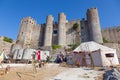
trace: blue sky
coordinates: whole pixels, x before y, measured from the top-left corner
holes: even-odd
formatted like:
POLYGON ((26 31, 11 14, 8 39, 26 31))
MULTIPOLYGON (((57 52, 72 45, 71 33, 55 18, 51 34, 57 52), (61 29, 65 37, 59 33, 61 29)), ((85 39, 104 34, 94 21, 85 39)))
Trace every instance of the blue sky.
POLYGON ((0 36, 6 36, 11 38, 15 40, 16 40, 20 26, 20 22, 23 17, 31 16, 31 17, 37 21, 37 24, 44 23, 45 23, 47 14, 48 15, 51 14, 54 16, 54 21, 57 21, 58 19, 58 14, 59 12, 63 12, 67 15, 67 19, 70 20, 86 18, 86 10, 89 8, 93 7, 97 7, 99 12, 100 21, 101 25, 101 28, 104 28, 112 26, 120 26, 120 0, 0 0, 0 36))

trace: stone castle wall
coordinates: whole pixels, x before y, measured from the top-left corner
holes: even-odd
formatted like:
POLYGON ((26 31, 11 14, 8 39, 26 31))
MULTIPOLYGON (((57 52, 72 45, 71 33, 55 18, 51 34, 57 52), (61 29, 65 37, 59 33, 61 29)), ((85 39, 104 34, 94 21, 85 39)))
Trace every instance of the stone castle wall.
POLYGON ((38 47, 40 42, 39 42, 41 31, 40 33, 41 29, 41 25, 37 25, 39 26, 34 27, 32 32, 32 36, 30 46, 32 48, 37 48, 37 45, 38 47))
POLYGON ((4 54, 5 52, 5 54, 9 54, 11 50, 11 46, 12 46, 14 42, 12 43, 10 43, 3 41, 4 37, 2 36, 0 36, 0 54, 3 50, 4 48, 5 50, 4 54))
POLYGON ((120 43, 120 26, 116 26, 118 27, 112 27, 104 29, 100 32, 102 32, 102 35, 108 42, 113 43, 120 43))
MULTIPOLYGON (((28 48, 38 49, 39 47, 43 47, 47 50, 51 51, 51 46, 54 44, 63 45, 61 46, 66 46, 72 44, 84 42, 91 41, 95 41, 99 43, 102 43, 102 39, 105 38, 110 43, 107 43, 103 44, 109 47, 117 49, 118 56, 120 59, 120 44, 117 43, 120 43, 120 26, 117 27, 104 29, 101 31, 100 27, 100 23, 98 13, 96 8, 89 8, 87 12, 87 19, 83 19, 81 20, 79 19, 70 21, 66 20, 66 15, 64 13, 60 13, 58 16, 58 22, 54 22, 54 17, 50 16, 47 17, 46 22, 47 23, 37 25, 36 21, 30 17, 27 17, 22 19, 18 35, 16 42, 16 44, 12 46, 12 51, 14 51, 14 49, 26 48, 30 47, 28 48), (80 24, 79 25, 78 29, 76 30, 77 31, 73 30, 73 25, 76 23, 80 24)), ((7 43, 2 43, 5 44, 7 43)))
POLYGON ((43 24, 37 25, 35 20, 30 17, 23 18, 21 22, 20 29, 18 35, 16 44, 19 44, 20 48, 34 48, 36 49, 42 46, 52 46, 53 44, 57 44, 62 46, 63 47, 68 46, 66 45, 74 44, 82 42, 90 41, 92 39, 90 39, 91 37, 93 38, 92 40, 97 42, 100 43, 102 42, 101 37, 103 37, 99 34, 101 34, 100 28, 99 19, 98 15, 97 10, 96 8, 90 8, 88 12, 87 13, 87 20, 79 20, 81 19, 71 21, 67 21, 66 19, 66 15, 64 13, 60 13, 58 16, 58 23, 54 23, 54 18, 50 15, 47 17, 46 22, 47 23, 43 24), (75 30, 74 31, 73 26, 76 22, 79 25, 77 30, 75 30), (97 21, 97 27, 94 26, 94 25, 96 21, 97 21), (97 31, 93 31, 94 27, 97 31), (91 33, 91 35, 90 36, 90 31, 91 33), (92 31, 89 30, 91 30, 92 28, 92 31), (92 15, 93 13, 93 17, 92 15))
POLYGON ((80 24, 80 20, 72 20, 74 21, 70 21, 66 23, 66 35, 67 39, 66 37, 66 43, 67 45, 71 44, 80 43, 80 30, 81 32, 80 24), (72 29, 74 24, 76 23, 79 24, 77 31, 76 31, 72 29))
POLYGON ((87 20, 84 19, 84 17, 81 21, 81 35, 80 33, 81 38, 81 42, 91 41, 90 40, 90 34, 88 24, 87 20))

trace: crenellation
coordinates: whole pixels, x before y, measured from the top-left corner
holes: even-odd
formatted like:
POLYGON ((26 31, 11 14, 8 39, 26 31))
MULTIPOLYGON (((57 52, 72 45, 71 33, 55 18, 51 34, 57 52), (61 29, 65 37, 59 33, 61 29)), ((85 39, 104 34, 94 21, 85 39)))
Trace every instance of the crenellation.
POLYGON ((120 35, 120 26, 113 26, 115 27, 110 27, 102 30, 103 31, 104 30, 104 32, 102 32, 102 36, 108 40, 108 42, 117 43, 119 43, 120 41, 120 37, 119 39, 120 35))
POLYGON ((24 23, 36 26, 36 21, 32 18, 29 16, 30 17, 23 18, 22 23, 24 23))

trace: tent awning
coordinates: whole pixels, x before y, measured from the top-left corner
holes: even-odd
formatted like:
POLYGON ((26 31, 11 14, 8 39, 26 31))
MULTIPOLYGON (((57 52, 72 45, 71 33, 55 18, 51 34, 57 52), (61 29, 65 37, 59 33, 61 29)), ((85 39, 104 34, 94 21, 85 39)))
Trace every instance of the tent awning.
POLYGON ((87 51, 92 51, 90 52, 94 51, 99 50, 99 49, 103 51, 111 51, 116 50, 111 48, 110 48, 106 46, 104 46, 95 42, 91 41, 89 42, 85 42, 81 44, 75 49, 72 51, 74 52, 87 51))

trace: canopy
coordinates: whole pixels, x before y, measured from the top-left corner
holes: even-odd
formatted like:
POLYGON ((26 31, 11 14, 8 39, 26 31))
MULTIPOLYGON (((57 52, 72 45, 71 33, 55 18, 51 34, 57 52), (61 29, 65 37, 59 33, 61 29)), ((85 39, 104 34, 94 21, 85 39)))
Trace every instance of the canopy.
MULTIPOLYGON (((110 66, 110 65, 116 65, 120 63, 118 62, 118 58, 116 53, 116 49, 114 49, 102 45, 92 41, 83 43, 76 48, 73 52, 74 54, 79 53, 79 54, 74 57, 75 58, 77 57, 77 58, 81 58, 81 55, 79 55, 80 53, 83 53, 83 52, 90 52, 92 56, 92 58, 95 66, 110 66), (80 57, 78 57, 78 55, 80 56, 80 57)), ((80 59, 79 60, 80 60, 80 59)))
POLYGON ((116 50, 105 46, 104 46, 92 41, 88 42, 85 42, 80 45, 75 49, 74 50, 73 52, 86 51, 95 51, 99 49, 105 51, 103 50, 108 51, 116 50))

